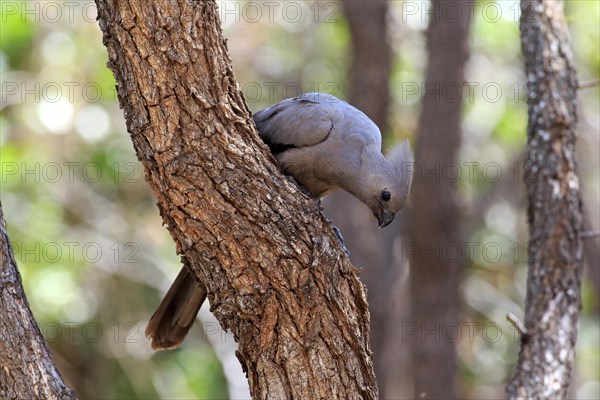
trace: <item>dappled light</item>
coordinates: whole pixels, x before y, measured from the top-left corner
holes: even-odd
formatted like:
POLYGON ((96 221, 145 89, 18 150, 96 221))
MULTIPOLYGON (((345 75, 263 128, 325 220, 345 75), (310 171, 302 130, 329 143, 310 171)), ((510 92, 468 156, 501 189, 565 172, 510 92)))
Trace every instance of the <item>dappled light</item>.
MULTIPOLYGON (((185 342, 178 350, 153 352, 143 332, 150 317, 182 266, 176 247, 160 215, 155 195, 145 180, 144 166, 138 161, 123 116, 93 2, 40 2, 4 1, 1 7, 0 61, 2 85, 0 104, 0 197, 8 231, 29 304, 66 383, 81 398, 249 398, 248 385, 235 353, 237 345, 231 333, 226 332, 204 304, 185 342)), ((451 182, 456 237, 439 247, 423 248, 416 245, 411 234, 419 206, 411 196, 390 227, 379 230, 369 208, 340 192, 322 201, 323 212, 342 231, 352 264, 363 269, 370 306, 375 369, 387 399, 415 397, 410 352, 414 343, 450 343, 456 354, 454 383, 457 398, 502 399, 521 347, 521 333, 505 318, 508 312, 524 320, 528 254, 525 151, 527 143, 527 89, 519 36, 519 1, 511 0, 477 2, 469 10, 468 55, 464 67, 464 82, 432 89, 425 86, 428 55, 426 33, 431 17, 450 18, 455 10, 449 8, 432 17, 429 2, 389 1, 385 19, 390 53, 389 96, 376 92, 373 97, 385 97, 386 112, 370 118, 381 118, 384 151, 406 139, 416 148, 425 118, 446 125, 435 115, 419 117, 425 103, 461 102, 460 140, 454 159, 422 164, 417 154, 413 181, 451 182), (416 257, 438 265, 460 259, 462 263, 456 282, 457 320, 428 325, 412 318, 410 283, 416 257), (370 263, 388 266, 369 276, 370 263)), ((309 92, 331 93, 368 113, 378 108, 353 104, 368 97, 367 92, 353 92, 351 74, 353 38, 341 1, 217 1, 237 83, 252 114, 282 100, 309 92)), ((570 398, 591 399, 600 397, 600 248, 598 236, 585 239, 582 305, 570 398)), ((585 231, 600 231, 600 104, 599 87, 593 85, 578 92, 577 161, 585 231)), ((595 1, 576 0, 564 2, 579 82, 591 82, 599 79, 600 8, 595 1)), ((418 198, 433 210, 448 199, 438 194, 418 198)), ((442 136, 426 143, 433 152, 451 145, 442 136)))

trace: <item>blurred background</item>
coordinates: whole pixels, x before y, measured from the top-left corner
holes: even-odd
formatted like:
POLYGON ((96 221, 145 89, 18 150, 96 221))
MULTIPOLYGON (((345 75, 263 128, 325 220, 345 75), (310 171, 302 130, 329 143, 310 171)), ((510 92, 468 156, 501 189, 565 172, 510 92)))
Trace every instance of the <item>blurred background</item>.
MULTIPOLYGON (((230 1, 218 2, 235 74, 251 112, 304 92, 319 91, 333 94, 361 108, 381 127, 385 148, 408 138, 426 167, 426 180, 417 168, 416 181, 435 183, 408 204, 390 227, 380 231, 366 208, 343 192, 326 199, 325 209, 343 233, 354 264, 362 268, 372 312, 372 340, 381 398, 414 398, 438 391, 450 398, 501 399, 517 356, 520 340, 504 316, 509 311, 522 320, 525 294, 527 229, 523 176, 527 118, 526 90, 518 29, 519 7, 518 0, 482 1, 468 7, 434 7, 429 2, 401 1, 230 1), (423 250, 418 242, 429 230, 446 235, 423 250), (442 85, 435 90, 425 84, 428 78, 442 85), (427 275, 429 264, 439 266, 435 273, 427 275)), ((118 102, 93 2, 3 1, 1 7, 0 63, 1 71, 0 134, 1 202, 28 299, 63 377, 81 398, 159 398, 240 399, 249 397, 245 377, 234 354, 236 344, 205 308, 181 350, 153 353, 143 334, 146 323, 181 266, 133 150, 118 102)), ((584 240, 586 264, 582 290, 583 302, 571 399, 600 399, 600 239, 584 240)), ((599 159, 600 97, 597 85, 579 91, 579 171, 587 231, 600 229, 600 184, 599 159)), ((573 0, 565 4, 579 80, 586 83, 600 78, 600 1, 573 0)))

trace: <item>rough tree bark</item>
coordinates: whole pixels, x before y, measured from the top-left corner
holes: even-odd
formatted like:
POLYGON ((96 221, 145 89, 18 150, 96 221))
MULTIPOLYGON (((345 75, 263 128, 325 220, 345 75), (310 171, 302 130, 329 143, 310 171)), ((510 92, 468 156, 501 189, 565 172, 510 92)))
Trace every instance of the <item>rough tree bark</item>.
POLYGON ((521 4, 520 30, 529 94, 528 148, 525 175, 530 236, 528 248, 529 269, 525 310, 525 325, 528 331, 523 335, 519 359, 506 392, 510 399, 531 399, 566 398, 574 360, 578 318, 580 310, 580 276, 583 263, 581 238, 582 218, 575 152, 577 113, 577 80, 570 47, 567 27, 563 12, 563 2, 554 0, 523 0, 521 4))
POLYGON ((67 388, 53 362, 50 352, 30 309, 23 289, 20 277, 9 240, 2 208, 0 203, 0 398, 5 400, 14 399, 76 399, 74 393, 67 388))
MULTIPOLYGON (((360 278, 367 285, 371 320, 371 340, 374 356, 374 364, 381 398, 393 398, 399 396, 398 389, 399 375, 407 362, 396 335, 401 323, 397 305, 404 294, 396 288, 403 266, 394 260, 393 251, 394 244, 405 221, 406 212, 399 213, 393 225, 384 229, 379 229, 368 208, 344 191, 337 191, 326 203, 326 211, 343 233, 354 264, 363 268, 360 278)), ((390 90, 389 86, 393 54, 388 32, 388 21, 389 4, 388 0, 366 1, 343 0, 341 4, 349 25, 351 40, 351 62, 349 72, 349 103, 361 110, 373 120, 381 130, 385 140, 387 130, 390 100, 390 90)))
POLYGON ((462 11, 460 17, 446 15, 443 11, 445 2, 441 0, 432 0, 433 11, 427 32, 428 46, 428 64, 426 73, 425 92, 420 116, 415 157, 415 171, 412 190, 412 205, 409 227, 411 239, 409 245, 410 261, 411 323, 416 325, 410 329, 418 332, 411 337, 411 367, 415 397, 450 399, 457 397, 454 384, 457 369, 454 343, 440 335, 449 324, 460 324, 459 315, 460 297, 459 292, 460 276, 464 261, 462 257, 447 256, 443 250, 463 243, 456 184, 442 177, 439 171, 455 161, 461 142, 461 89, 464 83, 464 66, 468 58, 469 3, 457 0, 454 5, 462 11))
POLYGON ((109 56, 109 65, 118 83, 117 91, 137 155, 144 166, 147 180, 155 193, 163 220, 176 242, 178 252, 189 261, 195 275, 207 288, 212 311, 225 329, 232 331, 239 344, 237 355, 248 377, 252 396, 256 398, 378 398, 369 345, 369 314, 364 289, 327 221, 320 216, 317 205, 279 172, 274 160, 260 140, 235 80, 214 1, 122 0, 97 0, 100 24, 109 56))

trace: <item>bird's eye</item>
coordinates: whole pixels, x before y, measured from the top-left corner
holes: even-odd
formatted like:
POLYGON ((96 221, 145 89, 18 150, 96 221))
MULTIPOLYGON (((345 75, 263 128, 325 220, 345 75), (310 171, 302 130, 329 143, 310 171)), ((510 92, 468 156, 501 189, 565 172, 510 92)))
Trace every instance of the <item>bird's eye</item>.
POLYGON ((382 200, 386 202, 390 200, 391 198, 391 193, 387 190, 383 190, 381 196, 382 200))

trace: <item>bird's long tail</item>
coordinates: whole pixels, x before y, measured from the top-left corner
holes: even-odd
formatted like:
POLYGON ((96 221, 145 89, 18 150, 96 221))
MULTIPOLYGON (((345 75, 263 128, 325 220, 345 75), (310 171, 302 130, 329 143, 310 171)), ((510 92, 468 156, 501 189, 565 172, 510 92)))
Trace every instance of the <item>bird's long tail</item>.
POLYGON ((151 345, 154 350, 163 350, 176 348, 181 344, 191 327, 202 304, 206 298, 207 293, 203 285, 196 281, 192 275, 188 272, 188 268, 184 266, 153 315, 148 324, 145 331, 145 335, 151 339, 151 345))

